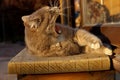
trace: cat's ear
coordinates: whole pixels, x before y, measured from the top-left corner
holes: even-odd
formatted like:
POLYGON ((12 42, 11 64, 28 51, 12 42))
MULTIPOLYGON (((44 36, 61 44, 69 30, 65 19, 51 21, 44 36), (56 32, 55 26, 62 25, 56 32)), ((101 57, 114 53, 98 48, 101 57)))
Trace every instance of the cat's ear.
POLYGON ((40 25, 41 20, 35 18, 35 20, 33 17, 31 22, 30 18, 31 20, 30 16, 23 16, 22 19, 24 23, 25 27, 27 27, 32 31, 36 31, 38 27, 38 22, 40 25))
POLYGON ((29 18, 29 16, 22 16, 22 20, 23 22, 27 22, 29 18))

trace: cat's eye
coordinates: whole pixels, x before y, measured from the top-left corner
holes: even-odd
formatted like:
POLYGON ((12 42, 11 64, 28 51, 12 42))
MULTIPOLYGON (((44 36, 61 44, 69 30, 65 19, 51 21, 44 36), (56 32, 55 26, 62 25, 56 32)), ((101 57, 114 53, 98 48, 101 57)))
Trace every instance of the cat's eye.
POLYGON ((41 19, 36 19, 37 24, 38 23, 41 23, 41 19))

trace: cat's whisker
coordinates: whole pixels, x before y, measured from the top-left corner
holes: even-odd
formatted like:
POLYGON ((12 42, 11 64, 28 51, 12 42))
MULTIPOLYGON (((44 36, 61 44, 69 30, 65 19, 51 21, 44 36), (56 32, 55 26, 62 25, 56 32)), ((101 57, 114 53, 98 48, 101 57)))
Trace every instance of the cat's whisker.
POLYGON ((52 8, 53 6, 52 1, 50 0, 49 3, 52 8))
POLYGON ((68 17, 66 14, 60 13, 60 15, 65 16, 63 17, 68 17))
POLYGON ((56 6, 59 6, 59 0, 57 0, 56 6))
POLYGON ((56 0, 54 2, 54 8, 56 5, 56 0))
POLYGON ((58 6, 58 0, 55 0, 54 2, 54 6, 58 6))
MULTIPOLYGON (((64 12, 65 9, 60 9, 60 12, 64 12)), ((67 9, 67 8, 66 7, 66 9, 67 9)))
MULTIPOLYGON (((68 17, 66 14, 62 13, 59 14, 65 16, 63 17, 68 17)), ((74 18, 74 16, 70 15, 69 16, 70 18, 74 18)))
POLYGON ((64 9, 60 8, 60 12, 64 12, 65 9, 68 9, 72 7, 65 7, 67 8, 62 8, 64 9))
POLYGON ((63 10, 68 9, 73 7, 67 7, 62 9, 63 10))

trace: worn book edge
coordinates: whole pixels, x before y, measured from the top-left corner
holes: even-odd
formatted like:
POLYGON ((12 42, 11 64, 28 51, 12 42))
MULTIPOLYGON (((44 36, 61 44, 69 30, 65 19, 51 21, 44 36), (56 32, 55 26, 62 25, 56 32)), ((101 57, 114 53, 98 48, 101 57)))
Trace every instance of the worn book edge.
POLYGON ((92 71, 97 71, 106 70, 110 70, 110 58, 108 56, 101 54, 83 54, 71 56, 59 57, 41 57, 29 54, 26 49, 23 49, 23 50, 10 60, 8 64, 8 73, 13 74, 40 74, 57 73, 73 72, 77 72, 92 71))

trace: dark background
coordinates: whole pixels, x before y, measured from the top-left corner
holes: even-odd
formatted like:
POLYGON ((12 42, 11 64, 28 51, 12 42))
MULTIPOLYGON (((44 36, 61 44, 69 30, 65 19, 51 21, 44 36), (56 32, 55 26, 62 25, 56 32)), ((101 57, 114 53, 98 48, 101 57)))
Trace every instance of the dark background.
MULTIPOLYGON (((44 0, 45 1, 41 0, 0 0, 0 42, 24 42, 24 27, 23 23, 21 19, 22 16, 30 14, 36 10, 42 7, 42 6, 49 5, 49 2, 50 0, 44 0)), ((59 17, 57 21, 60 22, 60 18, 59 17)), ((55 0, 51 0, 52 1, 53 1, 55 0)))

